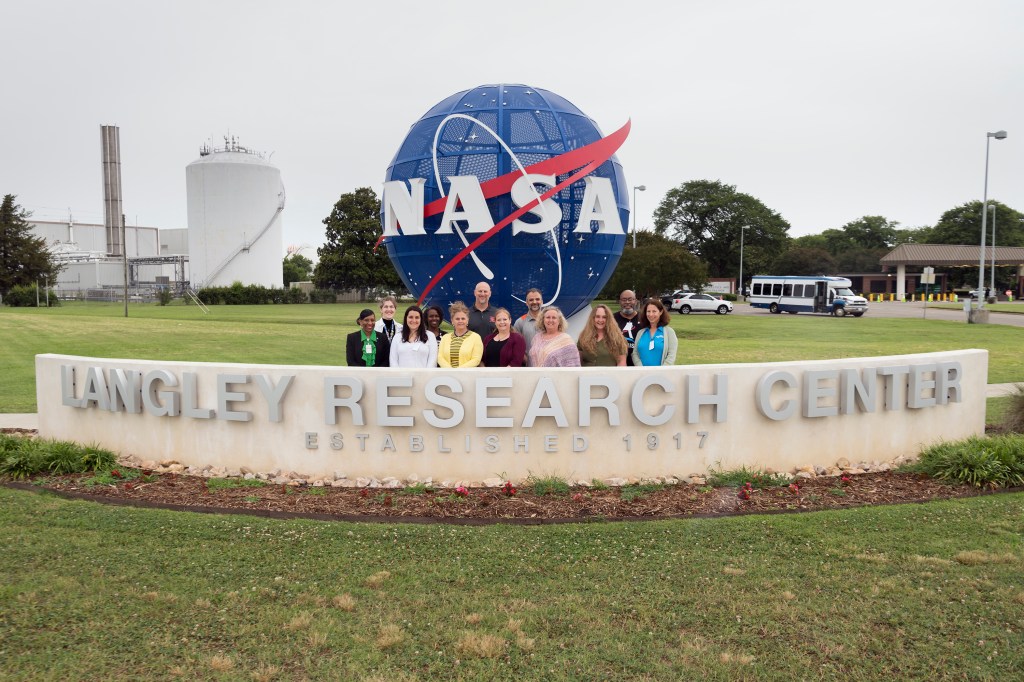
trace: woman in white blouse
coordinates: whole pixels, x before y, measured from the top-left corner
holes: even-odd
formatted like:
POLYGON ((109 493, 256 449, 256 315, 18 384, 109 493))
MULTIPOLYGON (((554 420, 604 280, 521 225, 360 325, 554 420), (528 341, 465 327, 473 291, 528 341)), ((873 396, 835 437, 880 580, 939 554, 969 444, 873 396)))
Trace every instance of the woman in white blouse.
POLYGON ((426 329, 424 322, 422 310, 416 306, 410 306, 405 313, 403 323, 399 326, 399 330, 391 344, 390 357, 390 366, 408 368, 437 367, 437 358, 438 346, 435 335, 426 329))

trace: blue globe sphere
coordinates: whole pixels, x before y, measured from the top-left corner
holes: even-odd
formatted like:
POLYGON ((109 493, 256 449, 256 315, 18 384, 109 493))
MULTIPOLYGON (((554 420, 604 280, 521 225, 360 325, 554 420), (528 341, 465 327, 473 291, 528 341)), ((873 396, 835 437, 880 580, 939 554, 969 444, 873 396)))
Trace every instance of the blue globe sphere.
MULTIPOLYGON (((588 175, 610 180, 622 231, 610 234, 588 224, 583 232, 576 232, 585 190, 583 177, 557 192, 553 197, 562 211, 561 221, 549 231, 538 234, 523 232, 514 235, 512 226, 504 227, 439 279, 438 272, 480 234, 464 234, 465 224, 449 233, 435 235, 442 221, 440 212, 424 218, 425 234, 388 236, 384 241, 390 258, 410 292, 418 298, 429 288, 423 303, 445 306, 458 299, 472 306, 474 285, 485 280, 492 288, 492 305, 509 308, 514 319, 526 311, 524 300, 529 288, 541 290, 545 304, 557 305, 567 317, 583 309, 597 296, 615 269, 626 240, 625 228, 629 225, 628 191, 621 166, 614 154, 588 175)), ((413 125, 386 171, 386 182, 425 178, 424 204, 442 200, 449 195, 449 176, 475 176, 482 183, 507 174, 520 173, 533 164, 558 157, 604 138, 597 124, 567 100, 554 93, 524 85, 484 85, 455 94, 438 103, 413 125)), ((486 203, 495 224, 517 209, 509 192, 488 198, 486 203)), ((557 183, 568 179, 577 168, 557 173, 557 183)), ((527 223, 540 221, 529 214, 521 219, 527 223)), ((551 188, 538 184, 538 193, 551 188)))

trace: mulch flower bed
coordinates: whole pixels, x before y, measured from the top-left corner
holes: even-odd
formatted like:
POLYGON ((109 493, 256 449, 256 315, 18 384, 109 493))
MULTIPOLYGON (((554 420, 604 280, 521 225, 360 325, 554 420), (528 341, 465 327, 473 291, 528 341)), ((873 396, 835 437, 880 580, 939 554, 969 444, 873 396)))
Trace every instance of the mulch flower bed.
POLYGON ((563 494, 535 495, 528 486, 496 488, 444 489, 419 487, 414 489, 340 488, 270 484, 259 486, 221 487, 221 481, 183 475, 144 472, 143 477, 111 484, 85 485, 90 475, 51 476, 27 483, 8 483, 18 488, 47 489, 64 496, 121 504, 226 513, 237 512, 269 516, 424 522, 475 523, 505 522, 524 523, 652 518, 699 517, 756 513, 798 512, 967 497, 986 492, 972 486, 947 484, 921 475, 888 471, 841 477, 818 477, 787 486, 764 488, 717 488, 684 484, 633 486, 618 488, 573 488, 563 494))

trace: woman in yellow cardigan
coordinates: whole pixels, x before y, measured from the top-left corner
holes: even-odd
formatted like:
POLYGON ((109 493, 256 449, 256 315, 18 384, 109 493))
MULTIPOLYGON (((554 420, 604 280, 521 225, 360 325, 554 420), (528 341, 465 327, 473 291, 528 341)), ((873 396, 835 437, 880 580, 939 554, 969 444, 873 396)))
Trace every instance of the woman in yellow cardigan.
POLYGON ((438 366, 445 368, 479 367, 483 354, 483 341, 479 335, 468 329, 469 317, 469 311, 465 304, 460 301, 456 301, 450 306, 449 311, 450 318, 454 331, 442 337, 438 353, 438 366))

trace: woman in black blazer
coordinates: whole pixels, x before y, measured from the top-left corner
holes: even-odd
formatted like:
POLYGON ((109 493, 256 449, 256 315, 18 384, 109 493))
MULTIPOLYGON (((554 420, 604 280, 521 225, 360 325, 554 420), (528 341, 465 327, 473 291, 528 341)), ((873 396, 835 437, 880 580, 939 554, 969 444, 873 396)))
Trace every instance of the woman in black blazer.
POLYGON ((360 330, 347 335, 346 356, 348 366, 385 367, 389 366, 390 342, 385 334, 374 330, 375 320, 374 311, 365 308, 360 314, 357 321, 360 330))

